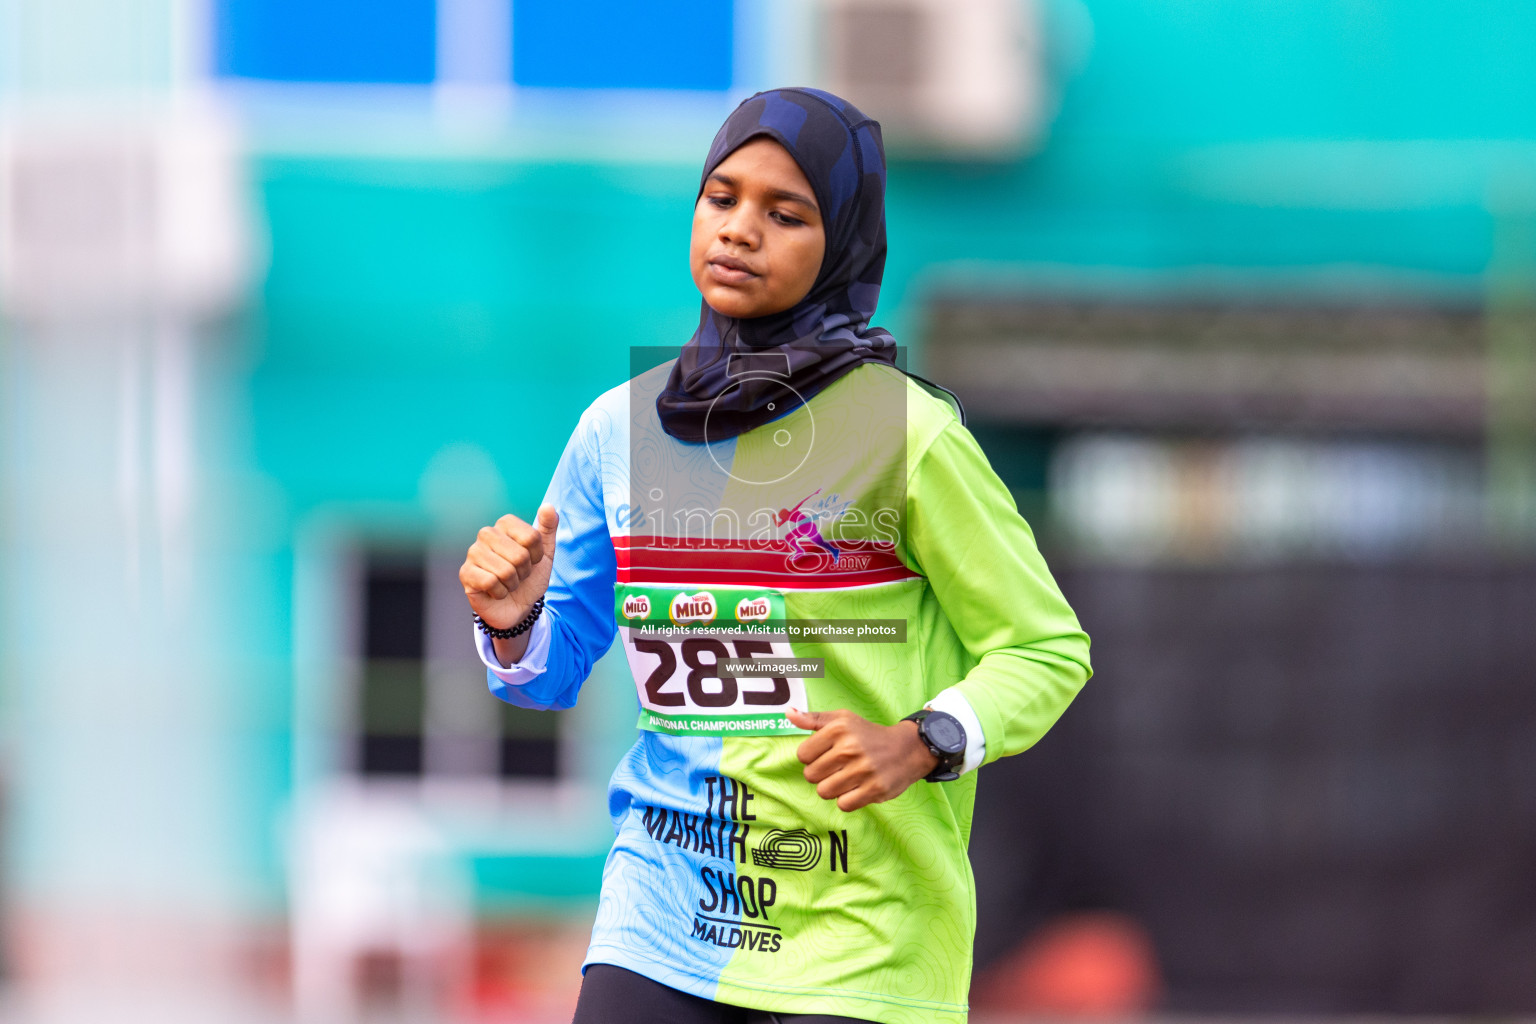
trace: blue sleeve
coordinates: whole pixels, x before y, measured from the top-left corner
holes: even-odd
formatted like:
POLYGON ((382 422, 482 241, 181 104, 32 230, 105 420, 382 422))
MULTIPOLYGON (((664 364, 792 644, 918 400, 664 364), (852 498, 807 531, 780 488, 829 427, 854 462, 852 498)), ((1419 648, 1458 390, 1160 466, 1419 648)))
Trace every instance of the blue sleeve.
POLYGON ((549 620, 550 636, 545 670, 520 685, 510 685, 488 670, 488 685, 495 696, 517 706, 539 709, 566 709, 575 705, 579 689, 598 659, 608 650, 616 634, 614 615, 615 555, 606 517, 596 440, 589 415, 584 415, 565 447, 544 498, 559 511, 554 563, 543 616, 549 620))

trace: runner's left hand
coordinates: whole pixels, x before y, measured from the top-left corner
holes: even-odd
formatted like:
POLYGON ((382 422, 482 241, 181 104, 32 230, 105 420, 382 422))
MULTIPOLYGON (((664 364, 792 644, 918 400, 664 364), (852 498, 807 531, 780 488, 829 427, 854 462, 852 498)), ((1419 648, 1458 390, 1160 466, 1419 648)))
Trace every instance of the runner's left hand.
POLYGON ((786 714, 792 724, 814 732, 800 744, 796 755, 805 766, 804 775, 823 799, 836 799, 838 807, 846 813, 870 804, 893 799, 935 769, 937 760, 918 737, 916 723, 904 720, 893 726, 881 726, 847 710, 804 712, 791 708, 786 714))

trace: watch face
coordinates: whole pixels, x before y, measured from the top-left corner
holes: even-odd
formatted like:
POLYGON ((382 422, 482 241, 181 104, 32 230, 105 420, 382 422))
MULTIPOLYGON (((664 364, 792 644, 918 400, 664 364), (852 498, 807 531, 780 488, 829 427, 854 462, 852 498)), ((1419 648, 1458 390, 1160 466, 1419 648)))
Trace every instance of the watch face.
POLYGON ((941 712, 937 712, 927 716, 923 723, 927 738, 935 746, 948 753, 958 753, 964 749, 966 742, 964 730, 952 716, 941 712))

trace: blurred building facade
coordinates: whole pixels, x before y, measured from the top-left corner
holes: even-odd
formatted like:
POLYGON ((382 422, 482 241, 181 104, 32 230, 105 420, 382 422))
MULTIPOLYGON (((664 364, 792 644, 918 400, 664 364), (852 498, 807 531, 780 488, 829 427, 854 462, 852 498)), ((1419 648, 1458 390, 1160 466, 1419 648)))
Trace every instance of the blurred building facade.
POLYGON ((603 787, 634 716, 622 659, 602 662, 576 712, 556 717, 500 707, 486 694, 455 572, 475 528, 507 510, 531 515, 580 409, 625 376, 632 347, 680 345, 698 317, 684 256, 699 163, 718 122, 751 90, 802 81, 841 89, 890 126, 889 258, 879 320, 915 349, 919 371, 956 389, 1095 638, 1098 676, 1052 738, 984 781, 973 859, 998 912, 983 918, 977 966, 985 968, 1055 912, 1122 911, 1149 930, 1171 1010, 1536 1011, 1536 895, 1520 870, 1536 847, 1530 768, 1536 534, 1536 73, 1536 10, 1518 0, 1447 2, 1032 0, 758 0, 564 4, 549 0, 12 0, 4 7, 3 503, 3 860, 6 969, 23 985, 262 979, 326 1020, 380 991, 397 1003, 546 1011, 544 977, 577 959, 610 836, 603 787))

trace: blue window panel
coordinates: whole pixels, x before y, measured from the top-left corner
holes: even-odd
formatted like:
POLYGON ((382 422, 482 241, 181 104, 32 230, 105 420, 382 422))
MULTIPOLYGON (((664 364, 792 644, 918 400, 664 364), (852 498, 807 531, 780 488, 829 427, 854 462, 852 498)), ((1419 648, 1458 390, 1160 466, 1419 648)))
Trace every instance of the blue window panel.
POLYGON ((217 68, 221 75, 273 80, 325 82, 430 83, 435 77, 436 27, 436 0, 215 0, 217 68))
POLYGON ((595 88, 648 88, 720 90, 730 88, 733 38, 732 0, 590 0, 578 4, 564 0, 512 0, 512 75, 516 84, 525 86, 595 88))

